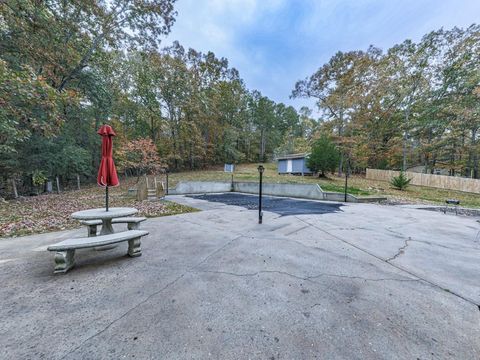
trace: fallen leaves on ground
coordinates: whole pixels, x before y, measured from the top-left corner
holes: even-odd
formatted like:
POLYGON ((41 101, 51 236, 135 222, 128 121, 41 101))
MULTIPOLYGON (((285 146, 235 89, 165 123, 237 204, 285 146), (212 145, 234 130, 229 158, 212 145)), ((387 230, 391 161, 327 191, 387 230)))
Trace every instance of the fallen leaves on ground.
MULTIPOLYGON (((47 194, 29 197, 25 197, 0 203, 0 237, 6 237, 17 236, 76 228, 80 226, 79 222, 69 216, 74 212, 94 208, 100 208, 105 207, 105 196, 104 189, 97 186, 88 186, 84 190, 64 192, 60 194, 47 194)), ((109 207, 133 207, 139 210, 138 216, 154 217, 164 216, 196 211, 192 208, 168 201, 138 201, 134 198, 126 196, 127 190, 131 182, 127 182, 120 187, 110 188, 109 207)))

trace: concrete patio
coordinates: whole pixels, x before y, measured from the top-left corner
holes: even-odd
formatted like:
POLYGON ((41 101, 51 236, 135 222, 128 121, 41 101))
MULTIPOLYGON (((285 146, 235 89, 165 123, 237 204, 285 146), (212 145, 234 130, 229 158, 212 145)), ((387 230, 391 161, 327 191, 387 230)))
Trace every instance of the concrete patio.
MULTIPOLYGON (((257 210, 248 210, 249 194, 241 206, 228 205, 228 195, 216 199, 170 196, 170 200, 201 208, 202 212, 146 220, 143 227, 151 233, 142 242, 143 256, 133 259, 126 257, 126 246, 103 252, 90 250, 78 251, 76 267, 65 275, 53 275, 53 255, 45 250, 48 245, 71 236, 85 236, 86 229, 0 240, 0 359, 206 359, 480 359, 480 224, 474 219, 407 207, 366 204, 338 204, 299 200, 303 208, 317 207, 318 211, 284 214, 270 207, 265 213, 263 225, 257 225, 257 210)), ((294 208, 296 203, 283 203, 283 208, 294 208)))

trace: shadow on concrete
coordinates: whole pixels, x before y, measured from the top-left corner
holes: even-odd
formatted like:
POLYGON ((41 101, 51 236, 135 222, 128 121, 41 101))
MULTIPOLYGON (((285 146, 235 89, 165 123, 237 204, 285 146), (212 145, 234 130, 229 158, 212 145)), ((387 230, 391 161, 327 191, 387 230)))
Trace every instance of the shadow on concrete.
MULTIPOLYGON (((262 210, 276 213, 282 216, 309 214, 318 214, 333 213, 341 211, 340 207, 345 205, 336 203, 327 203, 315 201, 303 200, 297 200, 290 198, 282 198, 266 196, 262 196, 262 210)), ((187 195, 191 198, 213 202, 222 203, 228 205, 240 206, 252 210, 258 209, 258 196, 254 195, 248 195, 236 193, 224 193, 221 194, 187 195)))
POLYGON ((432 206, 428 207, 420 207, 416 209, 423 210, 432 211, 444 213, 449 214, 467 216, 476 217, 480 217, 480 210, 478 209, 474 209, 462 208, 458 207, 457 210, 456 208, 451 206, 446 208, 445 206, 432 206))

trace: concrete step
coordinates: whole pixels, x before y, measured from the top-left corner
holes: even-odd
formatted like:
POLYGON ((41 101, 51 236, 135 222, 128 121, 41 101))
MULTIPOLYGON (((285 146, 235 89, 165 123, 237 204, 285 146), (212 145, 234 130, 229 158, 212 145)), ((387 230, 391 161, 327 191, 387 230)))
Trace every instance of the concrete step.
POLYGON ((147 200, 151 201, 155 201, 158 200, 157 195, 157 191, 156 189, 148 188, 147 191, 147 200))

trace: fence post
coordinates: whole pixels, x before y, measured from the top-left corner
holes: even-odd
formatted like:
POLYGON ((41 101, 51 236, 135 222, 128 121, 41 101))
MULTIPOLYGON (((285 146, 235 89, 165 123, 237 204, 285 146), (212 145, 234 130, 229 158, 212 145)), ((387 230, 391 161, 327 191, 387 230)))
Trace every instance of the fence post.
POLYGON ((18 193, 16 185, 15 179, 13 179, 11 180, 12 184, 12 186, 15 200, 17 197, 18 199, 18 193))
POLYGON ((56 177, 57 193, 60 194, 60 187, 59 178, 57 175, 56 177))

